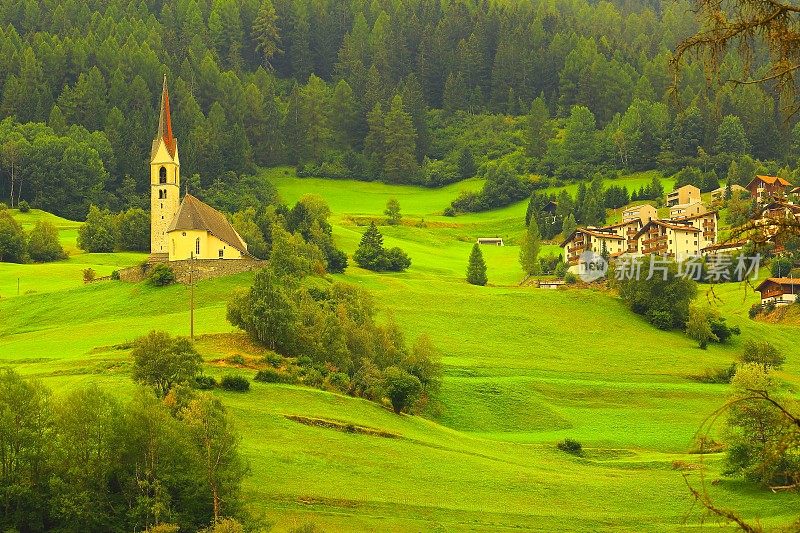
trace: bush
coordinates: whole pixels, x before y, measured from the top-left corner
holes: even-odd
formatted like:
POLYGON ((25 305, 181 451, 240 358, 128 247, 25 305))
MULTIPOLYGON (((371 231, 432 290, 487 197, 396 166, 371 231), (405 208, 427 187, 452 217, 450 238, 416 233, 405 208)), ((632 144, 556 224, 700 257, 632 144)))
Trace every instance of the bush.
POLYGON ((113 217, 108 210, 102 210, 95 206, 91 206, 86 221, 80 228, 78 232, 78 247, 90 253, 104 253, 113 252, 118 240, 117 227, 113 217))
POLYGON ((270 368, 258 371, 253 380, 258 382, 267 383, 274 383, 293 384, 297 382, 295 376, 270 368))
POLYGON ((247 363, 243 356, 239 354, 235 354, 227 358, 227 362, 231 364, 243 366, 247 363))
POLYGON ((314 364, 311 358, 307 356, 303 355, 303 356, 298 357, 297 362, 298 366, 305 367, 310 367, 314 364))
POLYGON ((28 238, 28 252, 31 259, 35 262, 50 262, 66 258, 66 254, 61 246, 58 235, 58 229, 52 224, 46 221, 38 221, 35 226, 31 231, 28 238))
POLYGON ((24 261, 26 249, 26 241, 24 232, 20 224, 5 210, 0 212, 0 262, 11 262, 20 263, 24 261))
POLYGON ((707 369, 702 375, 696 377, 701 383, 716 384, 730 384, 737 370, 737 364, 734 362, 728 367, 716 370, 707 369))
POLYGON ((28 213, 31 209, 29 204, 27 201, 23 200, 18 204, 18 208, 21 213, 28 213))
POLYGON ((772 262, 770 266, 770 271, 773 277, 788 277, 790 274, 793 267, 793 261, 786 257, 776 257, 772 262))
POLYGON ((401 272, 409 268, 411 264, 411 260, 405 252, 398 247, 394 247, 385 251, 385 257, 387 271, 401 272))
POLYGON ((416 401, 422 391, 422 384, 418 378, 396 367, 388 367, 384 373, 384 388, 393 408, 394 412, 398 414, 407 409, 416 401))
POLYGON ((155 286, 161 287, 169 285, 175 282, 176 278, 174 272, 170 266, 164 263, 158 263, 152 270, 148 278, 150 283, 155 286))
POLYGON ((456 215, 456 210, 451 206, 447 206, 443 211, 443 216, 450 217, 455 217, 456 215))
POLYGON ((216 379, 212 376, 203 375, 199 375, 194 378, 194 382, 193 384, 194 388, 202 390, 209 390, 214 388, 218 385, 216 379))
POLYGON ((558 449, 567 453, 577 456, 583 456, 582 443, 570 438, 566 438, 556 445, 558 449))
POLYGON ((761 305, 759 304, 753 304, 750 308, 748 312, 749 316, 749 318, 753 319, 761 313, 762 309, 761 305))
POLYGON ((111 279, 114 280, 120 280, 120 273, 118 270, 114 270, 111 274, 111 279))
MULTIPOLYGON (((283 358, 279 354, 273 353, 268 353, 263 359, 265 363, 271 366, 276 368, 280 366, 283 362, 283 358)), ((309 360, 310 362, 310 357, 309 360)))
POLYGON ((220 384, 223 389, 227 391, 242 392, 247 392, 250 388, 250 383, 248 379, 242 376, 236 375, 226 375, 221 380, 220 384))
POLYGON ((150 216, 147 212, 139 208, 132 208, 115 216, 115 221, 119 237, 119 247, 123 250, 146 252, 150 250, 150 227, 151 223, 150 216))
POLYGON ((350 379, 348 375, 344 373, 340 372, 336 372, 330 374, 327 379, 328 383, 334 388, 342 392, 347 392, 350 387, 350 379))
POLYGON ((93 281, 96 277, 96 272, 91 268, 85 268, 87 269, 83 269, 82 274, 83 272, 83 278, 84 282, 89 282, 93 281))

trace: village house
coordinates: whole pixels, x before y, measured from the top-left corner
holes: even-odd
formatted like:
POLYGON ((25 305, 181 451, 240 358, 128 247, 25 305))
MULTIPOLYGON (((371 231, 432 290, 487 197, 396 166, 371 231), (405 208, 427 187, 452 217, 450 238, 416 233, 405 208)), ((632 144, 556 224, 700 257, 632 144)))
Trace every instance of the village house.
MULTIPOLYGON (((711 192, 712 198, 715 201, 724 201, 728 187, 724 186, 717 189, 711 192)), ((734 184, 730 186, 731 196, 735 195, 737 193, 750 193, 747 189, 738 184, 734 184)))
POLYGON ((658 218, 657 209, 651 205, 647 204, 631 206, 625 209, 622 214, 622 220, 625 222, 636 220, 640 220, 642 224, 644 224, 654 219, 658 218))
POLYGON ((754 217, 755 226, 760 229, 763 235, 770 239, 776 236, 785 226, 787 222, 794 223, 800 223, 800 206, 792 203, 778 200, 774 200, 760 208, 760 216, 754 217))
POLYGON ((248 255, 246 244, 223 214, 187 193, 181 201, 180 166, 177 139, 173 136, 167 87, 165 75, 163 85, 158 130, 152 145, 150 171, 151 197, 151 249, 150 262, 177 261, 194 258, 211 260, 240 259, 248 255))
POLYGON ((687 223, 664 220, 653 220, 640 229, 636 236, 638 243, 638 250, 641 255, 648 255, 652 254, 677 259, 700 255, 700 236, 701 231, 692 225, 687 223))
POLYGON ((678 205, 684 205, 699 201, 701 200, 701 192, 698 187, 691 185, 685 185, 678 188, 667 194, 666 199, 666 206, 671 207, 678 205))
POLYGON ((477 238, 476 242, 480 245, 504 246, 504 242, 502 238, 496 237, 491 237, 487 238, 477 238))
POLYGON ((670 218, 673 219, 701 215, 707 211, 705 204, 701 201, 694 201, 687 204, 677 204, 671 207, 670 208, 670 218))
POLYGON ((759 176, 752 179, 745 188, 749 191, 751 197, 759 203, 763 203, 768 202, 771 198, 784 196, 787 191, 787 188, 792 187, 791 183, 782 178, 774 176, 759 176))
POLYGON ((561 246, 564 250, 564 257, 570 268, 579 265, 582 253, 593 252, 600 255, 605 251, 609 256, 616 257, 626 252, 628 246, 626 237, 620 235, 617 228, 602 228, 589 227, 577 229, 562 242, 561 246))
POLYGON ((611 258, 623 255, 638 256, 654 254, 679 260, 701 255, 703 251, 716 244, 718 221, 718 211, 704 211, 701 213, 674 219, 661 220, 654 218, 645 222, 638 218, 632 218, 626 221, 598 228, 593 227, 579 228, 564 240, 561 246, 564 250, 564 256, 570 267, 577 266, 584 252, 602 253, 604 247, 611 258))
POLYGON ((797 301, 797 295, 800 290, 800 279, 787 278, 783 277, 778 278, 772 277, 766 279, 755 289, 761 293, 761 301, 762 305, 771 304, 778 306, 791 304, 797 301))
POLYGON ((558 209, 558 203, 550 199, 547 204, 544 205, 542 209, 542 214, 543 212, 547 221, 554 223, 557 221, 558 217, 557 211, 558 209))

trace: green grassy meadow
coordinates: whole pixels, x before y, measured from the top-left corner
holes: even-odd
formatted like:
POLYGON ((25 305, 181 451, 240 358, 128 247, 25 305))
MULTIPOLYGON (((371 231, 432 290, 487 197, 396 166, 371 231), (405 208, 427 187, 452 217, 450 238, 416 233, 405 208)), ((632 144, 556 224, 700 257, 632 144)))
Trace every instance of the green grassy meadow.
MULTIPOLYGON (((381 226, 386 245, 403 247, 414 261, 408 273, 379 275, 352 266, 339 278, 370 289, 383 317, 394 317, 410 341, 426 332, 441 351, 445 372, 438 414, 431 419, 394 413, 368 401, 303 387, 254 383, 249 394, 218 393, 231 411, 243 437, 242 450, 252 467, 243 491, 248 510, 274 531, 287 531, 311 522, 323 531, 685 531, 718 526, 693 505, 682 474, 696 485, 705 477, 714 500, 769 528, 783 525, 796 518, 800 496, 774 493, 719 476, 721 455, 691 455, 696 430, 725 400, 728 386, 701 384, 690 377, 732 363, 747 338, 771 338, 789 357, 781 378, 796 385, 800 362, 796 349, 800 328, 750 321, 746 311, 758 297, 737 284, 715 288, 716 300, 701 294, 701 302, 711 301, 743 333, 729 346, 711 346, 703 352, 682 333, 658 331, 630 312, 612 293, 590 289, 544 290, 522 285, 516 242, 523 230, 524 202, 497 211, 447 218, 440 212, 463 189, 479 189, 477 179, 433 191, 415 187, 294 177, 290 171, 276 169, 265 172, 288 204, 309 193, 321 195, 331 205, 334 234, 340 247, 352 254, 364 229, 362 218, 380 216, 389 197, 396 197, 407 220, 400 226, 381 226), (476 237, 502 235, 509 245, 482 249, 488 265, 489 287, 473 287, 463 281, 468 253, 476 237), (292 415, 323 418, 379 429, 395 437, 355 434, 301 424, 286 418, 292 415), (582 441, 587 454, 580 459, 556 450, 555 443, 567 436, 582 441), (685 471, 672 467, 677 460, 693 466, 685 471)), ((80 273, 88 264, 102 275, 120 266, 138 264, 145 256, 134 254, 89 255, 72 248, 69 260, 49 265, 0 265, 0 364, 40 379, 58 392, 92 382, 124 394, 131 391, 128 350, 113 348, 153 329, 188 335, 188 288, 179 285, 163 288, 109 281, 83 285, 80 273), (16 277, 25 281, 25 289, 16 297, 16 277)), ((225 305, 233 289, 250 285, 251 273, 198 283, 196 290, 196 330, 202 335, 232 333, 225 317, 225 305)), ((74 245, 75 223, 58 221, 66 246, 74 245)), ((642 175, 619 180, 637 188, 652 176, 642 175)), ((46 213, 18 215, 28 225, 46 213)), ((220 375, 227 371, 212 365, 207 372, 220 375)), ((211 350, 203 353, 210 360, 218 356, 211 350)))

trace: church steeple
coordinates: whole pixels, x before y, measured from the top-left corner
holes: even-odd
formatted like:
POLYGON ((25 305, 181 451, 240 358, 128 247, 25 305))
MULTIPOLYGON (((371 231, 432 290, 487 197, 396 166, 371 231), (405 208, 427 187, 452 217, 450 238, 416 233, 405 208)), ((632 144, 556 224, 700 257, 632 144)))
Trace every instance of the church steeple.
POLYGON ((176 140, 173 135, 171 121, 167 83, 165 74, 163 83, 158 130, 152 144, 150 168, 151 200, 151 253, 157 256, 162 256, 168 252, 166 231, 178 210, 180 203, 180 164, 176 140))
POLYGON ((159 123, 157 139, 162 138, 172 158, 175 158, 176 144, 172 131, 169 99, 166 74, 165 73, 163 80, 162 95, 161 99, 159 123))

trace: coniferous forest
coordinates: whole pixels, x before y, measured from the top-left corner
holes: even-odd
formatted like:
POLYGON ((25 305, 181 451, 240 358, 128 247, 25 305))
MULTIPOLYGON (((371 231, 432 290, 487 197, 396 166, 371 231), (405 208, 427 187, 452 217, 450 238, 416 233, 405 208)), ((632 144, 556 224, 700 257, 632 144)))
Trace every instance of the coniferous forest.
MULTIPOLYGON (((781 99, 769 85, 734 86, 708 82, 700 58, 684 61, 675 85, 670 60, 677 43, 698 30, 687 1, 619 0, 613 2, 492 0, 425 1, 245 0, 110 1, 82 0, 3 0, 0 4, 0 114, 0 199, 15 206, 20 201, 70 218, 84 219, 91 203, 114 210, 146 206, 148 156, 156 126, 163 74, 167 74, 185 184, 204 198, 223 195, 262 166, 295 165, 299 174, 438 186, 477 175, 489 180, 483 192, 454 201, 453 211, 481 210, 528 197, 532 190, 557 182, 585 180, 652 168, 672 174, 688 167, 711 183, 745 183, 757 168, 788 174, 800 155, 800 129, 781 115, 781 99)), ((733 53, 724 60, 722 76, 742 71, 742 59, 733 53)))

